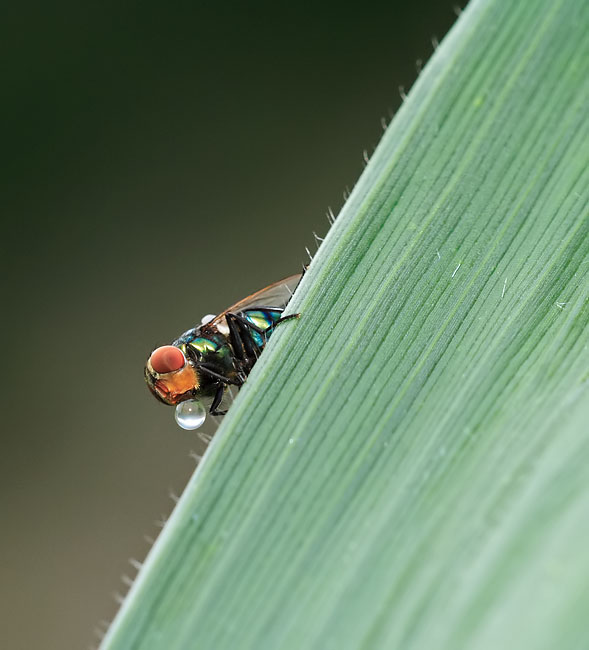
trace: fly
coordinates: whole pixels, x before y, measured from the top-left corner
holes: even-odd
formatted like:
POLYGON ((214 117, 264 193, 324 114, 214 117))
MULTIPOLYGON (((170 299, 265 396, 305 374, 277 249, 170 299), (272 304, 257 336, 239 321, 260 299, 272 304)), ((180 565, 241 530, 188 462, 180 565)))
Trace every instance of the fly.
POLYGON ((183 429, 195 429, 202 425, 206 417, 206 406, 212 415, 224 415, 226 411, 220 409, 229 387, 234 386, 238 389, 242 386, 272 333, 278 324, 300 314, 282 315, 303 274, 296 274, 262 289, 230 307, 217 316, 205 316, 199 325, 185 332, 170 344, 155 349, 147 360, 144 373, 148 387, 157 399, 166 404, 176 406, 176 420, 183 429))

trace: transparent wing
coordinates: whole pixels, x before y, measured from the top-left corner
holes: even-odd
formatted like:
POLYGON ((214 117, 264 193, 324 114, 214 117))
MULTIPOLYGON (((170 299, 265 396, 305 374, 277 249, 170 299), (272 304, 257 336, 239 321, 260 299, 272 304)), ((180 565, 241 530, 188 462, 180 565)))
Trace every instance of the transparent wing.
POLYGON ((291 298, 293 293, 303 274, 295 274, 273 284, 257 292, 252 294, 231 306, 206 325, 209 326, 218 326, 219 322, 224 320, 226 312, 239 313, 254 307, 271 307, 284 309, 291 298))

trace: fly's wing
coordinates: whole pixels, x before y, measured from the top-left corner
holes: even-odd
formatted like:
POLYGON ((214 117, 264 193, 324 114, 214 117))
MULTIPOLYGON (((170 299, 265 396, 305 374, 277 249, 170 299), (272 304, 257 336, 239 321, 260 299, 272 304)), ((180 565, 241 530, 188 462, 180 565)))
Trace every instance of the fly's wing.
POLYGON ((284 309, 291 298, 293 293, 303 274, 295 274, 273 284, 255 293, 236 303, 220 314, 207 325, 212 327, 217 326, 225 319, 225 315, 229 312, 234 313, 239 313, 254 307, 271 307, 279 309, 284 309))

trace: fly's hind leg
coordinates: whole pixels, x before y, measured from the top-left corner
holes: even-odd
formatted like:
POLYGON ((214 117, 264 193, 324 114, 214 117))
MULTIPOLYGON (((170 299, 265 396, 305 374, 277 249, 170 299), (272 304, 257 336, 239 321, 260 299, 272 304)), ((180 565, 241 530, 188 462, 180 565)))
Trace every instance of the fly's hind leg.
POLYGON ((301 314, 299 313, 294 313, 296 314, 291 314, 284 316, 280 318, 273 324, 272 328, 274 328, 278 325, 284 322, 292 319, 296 319, 300 318, 301 314))
POLYGON ((264 334, 266 338, 270 334, 277 328, 277 326, 284 322, 294 319, 299 319, 301 315, 299 312, 294 314, 290 314, 286 316, 280 317, 264 334))

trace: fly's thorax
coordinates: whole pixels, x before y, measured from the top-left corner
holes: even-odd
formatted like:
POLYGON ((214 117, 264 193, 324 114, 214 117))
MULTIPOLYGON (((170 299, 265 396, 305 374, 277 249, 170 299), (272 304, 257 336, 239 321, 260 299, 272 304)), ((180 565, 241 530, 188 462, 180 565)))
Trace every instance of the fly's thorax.
POLYGON ((214 332, 202 332, 200 336, 186 344, 182 348, 188 358, 193 360, 200 378, 200 393, 206 397, 214 395, 219 385, 219 380, 211 372, 231 382, 235 379, 236 373, 232 352, 227 338, 221 335, 216 327, 214 332))

